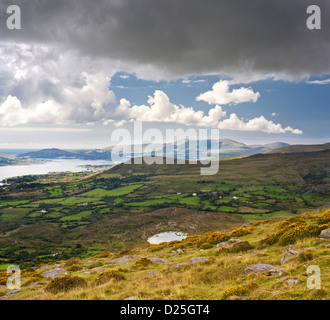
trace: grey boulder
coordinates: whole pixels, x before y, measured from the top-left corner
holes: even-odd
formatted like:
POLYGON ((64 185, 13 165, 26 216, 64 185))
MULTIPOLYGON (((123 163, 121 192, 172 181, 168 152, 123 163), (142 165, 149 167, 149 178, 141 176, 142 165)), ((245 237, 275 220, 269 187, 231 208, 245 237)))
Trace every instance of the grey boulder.
POLYGON ((188 262, 190 264, 194 264, 208 260, 208 258, 204 257, 195 257, 191 258, 188 262))
POLYGON ((323 239, 330 239, 330 229, 324 229, 326 230, 322 230, 322 231, 318 237, 318 238, 323 239))
POLYGON ((259 273, 264 271, 268 271, 272 274, 269 275, 272 275, 278 273, 282 273, 280 272, 284 270, 269 264, 254 264, 254 265, 247 267, 242 273, 243 275, 251 273, 259 273))

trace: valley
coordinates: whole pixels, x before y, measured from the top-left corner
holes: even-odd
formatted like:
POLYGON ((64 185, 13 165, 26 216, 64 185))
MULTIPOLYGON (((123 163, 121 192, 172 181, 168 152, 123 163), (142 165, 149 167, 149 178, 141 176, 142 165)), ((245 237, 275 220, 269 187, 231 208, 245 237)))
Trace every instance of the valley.
POLYGON ((0 260, 3 266, 14 263, 24 267, 72 257, 86 257, 104 250, 115 252, 125 249, 148 246, 148 237, 165 231, 182 232, 191 235, 201 234, 213 230, 221 230, 241 225, 248 221, 264 219, 282 220, 300 213, 312 210, 329 204, 330 190, 330 150, 314 152, 285 153, 263 154, 219 160, 219 173, 213 176, 200 176, 200 164, 148 165, 144 163, 139 165, 121 164, 100 173, 83 172, 79 173, 56 173, 49 175, 30 176, 18 178, 12 185, 0 188, 0 260))

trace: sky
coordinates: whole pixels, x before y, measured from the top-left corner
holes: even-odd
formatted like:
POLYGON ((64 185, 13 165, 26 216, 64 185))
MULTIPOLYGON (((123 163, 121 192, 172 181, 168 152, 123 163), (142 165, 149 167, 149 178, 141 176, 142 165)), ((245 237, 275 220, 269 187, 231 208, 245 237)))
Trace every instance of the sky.
POLYGON ((168 129, 219 129, 220 138, 232 139, 248 144, 264 144, 278 141, 293 144, 314 144, 330 142, 330 2, 326 0, 266 0, 207 0, 95 0, 28 0, 3 0, 0 4, 0 149, 37 149, 53 147, 71 149, 103 148, 112 144, 111 135, 120 129, 125 129, 133 135, 134 121, 142 121, 144 130, 155 128, 164 132, 168 129), (21 13, 21 30, 8 30, 6 23, 10 15, 6 11, 11 4, 19 6, 21 13), (306 22, 311 15, 306 12, 310 4, 318 5, 321 10, 321 29, 308 30, 306 22))

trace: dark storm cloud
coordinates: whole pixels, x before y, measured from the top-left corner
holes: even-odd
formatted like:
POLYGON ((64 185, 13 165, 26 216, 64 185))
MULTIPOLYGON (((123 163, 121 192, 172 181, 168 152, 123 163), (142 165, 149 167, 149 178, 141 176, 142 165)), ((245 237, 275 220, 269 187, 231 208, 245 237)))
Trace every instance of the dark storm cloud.
POLYGON ((22 9, 22 31, 9 31, 3 26, 0 31, 0 40, 51 45, 69 51, 76 51, 81 55, 96 58, 109 58, 138 66, 149 65, 172 77, 198 73, 218 73, 234 76, 257 77, 274 76, 279 78, 294 79, 301 78, 312 74, 317 75, 330 73, 330 2, 326 0, 309 1, 305 0, 139 0, 99 0, 95 1, 79 0, 31 0, 14 2, 22 9), (320 5, 322 12, 322 30, 308 30, 306 26, 307 7, 312 4, 320 5))

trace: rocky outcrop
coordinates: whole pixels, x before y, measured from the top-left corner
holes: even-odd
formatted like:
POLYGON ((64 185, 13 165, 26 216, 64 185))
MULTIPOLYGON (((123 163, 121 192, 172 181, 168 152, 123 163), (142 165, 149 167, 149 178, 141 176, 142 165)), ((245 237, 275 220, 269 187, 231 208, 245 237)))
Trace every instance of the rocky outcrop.
POLYGON ((318 237, 318 238, 323 239, 330 239, 330 229, 325 229, 324 231, 323 229, 321 233, 318 237))
POLYGON ((290 279, 286 280, 286 283, 289 285, 297 285, 298 284, 298 280, 296 279, 290 279))
POLYGON ((118 258, 113 259, 104 263, 104 265, 108 265, 115 264, 125 263, 131 261, 133 259, 137 259, 141 257, 142 256, 136 255, 128 255, 126 256, 125 256, 118 258))
POLYGON ((181 249, 179 249, 171 251, 171 254, 175 255, 179 255, 184 254, 185 251, 181 249))
POLYGON ((42 275, 45 278, 51 278, 51 279, 59 277, 64 275, 68 275, 69 274, 65 269, 61 268, 54 268, 43 272, 42 275))
POLYGON ((52 268, 59 268, 65 266, 65 263, 60 263, 62 264, 46 265, 41 267, 36 270, 36 272, 40 272, 51 269, 52 268))
POLYGON ((10 296, 14 295, 21 292, 21 290, 13 290, 8 292, 4 295, 0 296, 0 299, 6 298, 10 296))
POLYGON ((291 245, 288 246, 284 248, 286 252, 282 259, 280 261, 281 264, 283 264, 287 262, 292 259, 301 252, 300 250, 291 245))
POLYGON ((231 244, 242 241, 241 239, 229 239, 231 240, 221 242, 217 244, 217 248, 223 247, 230 248, 231 246, 231 244))
POLYGON ((266 271, 270 272, 272 274, 268 274, 271 275, 279 273, 280 273, 285 270, 283 269, 281 269, 274 266, 270 264, 254 264, 254 265, 247 267, 242 273, 243 275, 251 273, 258 273, 266 271))
POLYGON ((188 262, 188 264, 194 264, 208 260, 208 258, 206 257, 195 257, 191 258, 188 262))
POLYGON ((122 263, 128 262, 132 260, 133 259, 129 256, 124 256, 122 257, 113 259, 104 263, 104 265, 108 265, 122 263))
POLYGON ((150 260, 154 263, 168 264, 172 262, 170 261, 165 259, 159 258, 150 258, 150 260))

